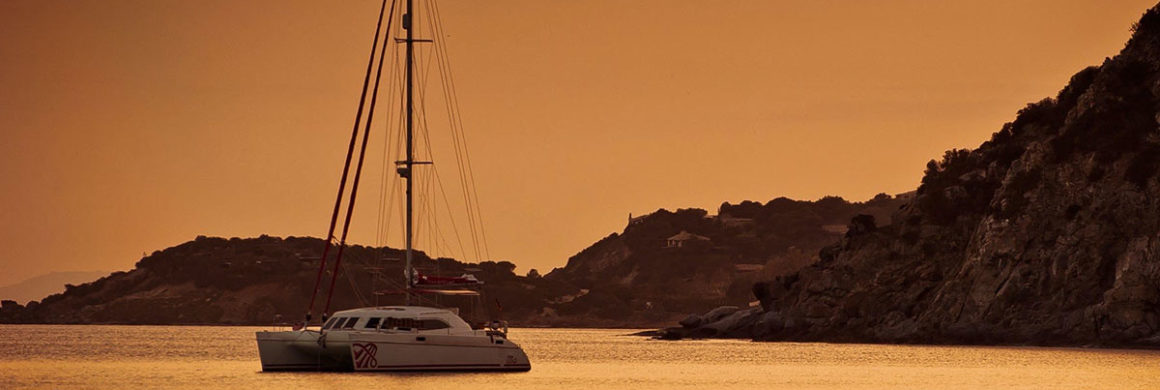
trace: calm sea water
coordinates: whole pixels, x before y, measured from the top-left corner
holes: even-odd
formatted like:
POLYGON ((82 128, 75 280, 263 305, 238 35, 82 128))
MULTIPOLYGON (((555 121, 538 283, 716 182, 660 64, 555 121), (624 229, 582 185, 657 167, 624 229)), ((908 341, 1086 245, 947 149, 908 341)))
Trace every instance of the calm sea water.
POLYGON ((674 389, 741 388, 764 389, 1041 389, 1160 389, 1160 351, 992 347, 906 346, 805 343, 760 343, 734 340, 662 341, 627 335, 627 330, 549 329, 512 329, 511 337, 525 347, 534 367, 527 373, 373 373, 261 373, 253 334, 260 327, 96 326, 35 326, 0 326, 0 388, 105 389, 164 388, 192 389, 237 388, 252 390, 302 388, 343 389, 399 388, 416 389, 674 389))

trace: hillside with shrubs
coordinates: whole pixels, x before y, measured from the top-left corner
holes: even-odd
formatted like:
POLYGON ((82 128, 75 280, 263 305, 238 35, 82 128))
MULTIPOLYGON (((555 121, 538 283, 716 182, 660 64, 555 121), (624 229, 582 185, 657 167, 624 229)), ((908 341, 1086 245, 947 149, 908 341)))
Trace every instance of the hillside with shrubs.
MULTIPOLYGON (((541 275, 537 269, 516 274, 516 264, 508 261, 461 262, 446 258, 431 258, 421 251, 415 254, 415 267, 425 274, 452 276, 471 274, 484 281, 481 300, 447 297, 422 303, 458 307, 473 320, 506 319, 523 326, 658 326, 691 312, 723 304, 748 304, 751 284, 761 279, 790 272, 817 260, 817 250, 839 238, 851 216, 864 213, 886 221, 902 201, 885 194, 868 201, 852 203, 832 196, 813 202, 777 198, 764 204, 746 201, 736 205, 724 203, 715 217, 700 209, 662 210, 632 220, 623 231, 608 236, 569 259, 566 266, 541 275), (668 238, 684 233, 694 239, 679 246, 670 245, 668 238)), ((0 308, 0 323, 217 324, 259 325, 300 321, 304 316, 316 275, 323 241, 315 238, 292 237, 224 238, 199 236, 194 240, 144 256, 129 272, 116 272, 86 284, 68 285, 65 292, 27 303, 5 301, 0 308)), ((370 305, 400 304, 403 297, 396 293, 402 282, 402 250, 354 245, 346 248, 343 265, 336 284, 332 311, 370 305)))

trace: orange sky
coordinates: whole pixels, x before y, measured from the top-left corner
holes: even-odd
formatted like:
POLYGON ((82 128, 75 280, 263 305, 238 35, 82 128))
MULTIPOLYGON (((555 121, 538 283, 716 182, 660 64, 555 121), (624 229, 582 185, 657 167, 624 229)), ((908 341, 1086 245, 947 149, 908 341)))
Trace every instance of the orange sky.
MULTIPOLYGON (((596 240, 623 227, 627 214, 682 207, 716 208, 722 201, 767 200, 780 195, 804 199, 836 194, 854 200, 915 189, 926 161, 953 147, 976 147, 1027 103, 1056 93, 1073 73, 1117 53, 1129 36, 1129 27, 1153 2, 1141 0, 1094 1, 574 1, 440 0, 442 15, 492 257, 547 271, 596 240)), ((378 1, 6 0, 0 6, 0 285, 54 270, 128 270, 144 253, 178 244, 197 236, 324 235, 378 9, 378 1)), ((352 233, 355 242, 375 244, 380 149, 371 157, 352 233)))

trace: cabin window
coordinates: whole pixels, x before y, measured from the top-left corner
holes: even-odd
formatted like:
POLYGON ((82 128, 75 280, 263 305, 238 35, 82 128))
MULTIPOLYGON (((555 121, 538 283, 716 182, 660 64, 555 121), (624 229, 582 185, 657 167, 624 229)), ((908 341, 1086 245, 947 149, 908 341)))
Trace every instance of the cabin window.
POLYGON ((341 328, 347 318, 345 317, 336 317, 338 318, 334 318, 330 321, 327 322, 332 324, 326 329, 332 329, 341 328))
POLYGON ((330 329, 336 322, 339 318, 332 317, 327 321, 323 327, 323 329, 330 329))
MULTIPOLYGON (((445 328, 452 327, 440 319, 423 319, 387 317, 382 319, 383 328, 396 328, 401 331, 418 330, 422 331, 439 330, 445 328)), ((371 320, 378 320, 378 318, 371 318, 371 320)), ((367 327, 371 327, 369 324, 367 327)))
POLYGON ((435 319, 428 319, 420 321, 419 328, 421 330, 430 330, 445 329, 451 327, 447 323, 441 320, 435 319))
POLYGON ((381 318, 376 317, 374 318, 369 318, 365 326, 363 327, 370 329, 378 328, 377 327, 381 320, 381 318))
POLYGON ((418 324, 416 320, 412 318, 399 318, 389 317, 385 319, 382 328, 394 328, 402 330, 409 330, 413 328, 417 328, 418 324))
POLYGON ((349 318, 343 328, 350 329, 348 328, 353 328, 355 324, 359 319, 358 317, 351 317, 353 318, 349 318))

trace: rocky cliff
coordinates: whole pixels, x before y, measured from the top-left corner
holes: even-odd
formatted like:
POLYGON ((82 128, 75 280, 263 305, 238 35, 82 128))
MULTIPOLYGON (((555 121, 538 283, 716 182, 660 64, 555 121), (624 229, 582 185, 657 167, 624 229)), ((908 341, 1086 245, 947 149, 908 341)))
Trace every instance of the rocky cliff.
POLYGON ((988 141, 973 150, 951 150, 939 161, 930 161, 914 200, 893 215, 893 224, 879 227, 859 220, 839 243, 822 251, 822 260, 793 274, 755 285, 754 290, 763 307, 738 314, 727 324, 709 330, 699 323, 673 331, 677 334, 721 335, 769 340, 824 340, 828 341, 1133 346, 1160 346, 1160 119, 1160 9, 1153 8, 1133 27, 1134 35, 1118 56, 1076 73, 1058 95, 1027 106, 988 141))

